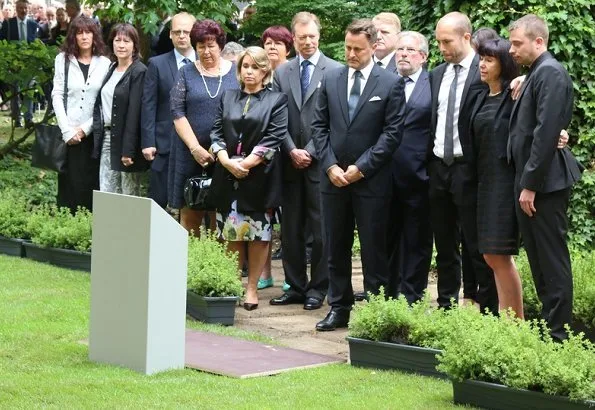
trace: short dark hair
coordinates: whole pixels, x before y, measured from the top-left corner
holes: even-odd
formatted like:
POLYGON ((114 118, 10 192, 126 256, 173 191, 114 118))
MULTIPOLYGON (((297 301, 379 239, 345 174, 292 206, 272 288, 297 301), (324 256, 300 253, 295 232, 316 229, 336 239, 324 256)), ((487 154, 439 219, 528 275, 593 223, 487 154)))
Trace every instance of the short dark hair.
POLYGON ((196 21, 193 26, 190 35, 192 47, 195 48, 197 43, 203 43, 210 40, 215 40, 221 51, 224 47, 226 42, 226 33, 218 23, 213 20, 205 19, 206 20, 196 21))
POLYGON ((93 33, 93 39, 92 54, 95 56, 104 56, 106 53, 106 49, 98 24, 92 19, 86 16, 82 15, 72 20, 69 26, 68 32, 61 49, 66 55, 67 59, 71 55, 77 58, 79 57, 79 48, 76 40, 76 36, 79 31, 87 31, 93 33))
POLYGON ((262 34, 261 39, 263 46, 267 39, 270 38, 274 41, 279 41, 283 42, 288 52, 292 49, 293 43, 293 38, 291 32, 285 27, 280 25, 276 25, 267 28, 262 34))
POLYGON ((508 28, 509 32, 517 29, 522 28, 525 30, 525 34, 532 42, 538 37, 543 38, 546 46, 548 45, 549 37, 549 30, 547 24, 544 19, 534 14, 528 14, 524 16, 511 23, 508 28))
POLYGON ((138 33, 135 27, 128 23, 118 23, 111 29, 108 42, 108 46, 112 49, 112 60, 115 61, 118 59, 113 55, 113 41, 118 35, 122 35, 128 37, 133 43, 133 52, 132 56, 133 62, 142 57, 140 51, 140 42, 138 33))
POLYGON ((477 52, 481 56, 488 56, 498 58, 501 68, 501 81, 504 89, 509 85, 511 81, 519 75, 519 67, 512 57, 509 52, 511 45, 509 41, 501 38, 484 41, 479 47, 477 52))
POLYGON ((346 29, 345 34, 349 33, 355 35, 364 34, 367 38, 370 44, 376 43, 377 39, 377 31, 371 19, 356 19, 351 22, 346 29))

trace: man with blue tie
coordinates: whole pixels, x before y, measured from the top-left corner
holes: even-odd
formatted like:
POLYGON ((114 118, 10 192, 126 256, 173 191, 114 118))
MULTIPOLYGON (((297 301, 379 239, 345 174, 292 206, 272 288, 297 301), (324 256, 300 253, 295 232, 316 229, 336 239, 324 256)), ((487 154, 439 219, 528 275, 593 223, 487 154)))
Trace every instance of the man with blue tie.
POLYGON ((405 108, 404 82, 394 75, 387 72, 374 63, 373 57, 376 46, 377 33, 371 19, 354 20, 346 29, 345 52, 348 66, 330 70, 323 78, 312 125, 314 141, 321 169, 321 179, 322 209, 328 247, 329 284, 328 301, 331 309, 325 318, 316 325, 317 331, 330 331, 347 326, 354 298, 351 282, 352 271, 351 256, 354 229, 357 222, 360 241, 365 291, 378 295, 381 286, 387 288, 389 275, 386 248, 388 209, 391 196, 391 157, 401 141, 405 108))
POLYGON ((196 61, 196 54, 191 44, 190 33, 196 18, 185 12, 176 15, 172 18, 170 36, 175 50, 150 58, 148 62, 148 68, 145 78, 142 100, 141 123, 141 147, 145 159, 152 162, 151 167, 148 196, 154 200, 163 208, 167 206, 168 189, 169 152, 172 138, 177 138, 174 128, 170 105, 170 92, 176 81, 179 69, 185 64, 196 61))
MULTIPOLYGON (((36 21, 28 17, 29 2, 26 0, 19 0, 16 4, 16 17, 11 18, 1 26, 0 33, 0 40, 33 42, 39 36, 39 26, 36 21)), ((13 98, 11 101, 11 115, 16 127, 21 127, 21 113, 19 105, 19 98, 13 98)), ((22 101, 26 105, 27 109, 24 115, 25 119, 25 126, 28 127, 32 126, 33 102, 27 98, 22 101)), ((18 88, 13 86, 13 92, 18 92, 18 88)))

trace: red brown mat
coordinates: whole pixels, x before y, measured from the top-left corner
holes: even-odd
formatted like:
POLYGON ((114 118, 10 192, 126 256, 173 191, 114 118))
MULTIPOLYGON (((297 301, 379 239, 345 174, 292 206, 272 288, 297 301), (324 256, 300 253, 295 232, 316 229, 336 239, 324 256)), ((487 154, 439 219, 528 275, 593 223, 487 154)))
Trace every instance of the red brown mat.
POLYGON ((278 346, 264 344, 200 331, 186 330, 186 342, 185 365, 190 368, 226 376, 240 378, 267 376, 295 369, 300 369, 344 362, 342 359, 278 346))

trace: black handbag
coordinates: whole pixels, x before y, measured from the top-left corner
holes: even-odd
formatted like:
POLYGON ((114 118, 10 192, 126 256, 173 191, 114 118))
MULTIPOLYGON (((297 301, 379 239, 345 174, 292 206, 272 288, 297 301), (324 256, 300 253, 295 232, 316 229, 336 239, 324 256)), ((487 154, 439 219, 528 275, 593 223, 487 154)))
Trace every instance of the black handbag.
POLYGON ((210 209, 208 201, 212 178, 205 173, 207 172, 203 170, 203 174, 198 176, 191 177, 186 180, 184 187, 184 197, 187 207, 196 210, 206 210, 210 209))
MULTIPOLYGON (((66 172, 67 158, 67 144, 63 141, 61 129, 57 125, 41 124, 37 124, 35 130, 35 139, 32 148, 32 153, 31 164, 33 167, 55 171, 62 173, 66 172)), ((67 110, 68 78, 69 64, 69 60, 65 54, 64 85, 63 99, 66 112, 67 110)), ((47 109, 53 109, 52 106, 47 109)))

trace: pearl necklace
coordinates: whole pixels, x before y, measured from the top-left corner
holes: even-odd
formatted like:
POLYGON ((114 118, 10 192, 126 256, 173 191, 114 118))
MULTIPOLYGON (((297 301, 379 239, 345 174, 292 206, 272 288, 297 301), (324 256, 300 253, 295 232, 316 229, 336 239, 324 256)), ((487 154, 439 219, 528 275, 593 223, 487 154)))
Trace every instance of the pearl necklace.
POLYGON ((488 96, 491 97, 496 96, 502 93, 502 91, 498 91, 500 92, 493 93, 489 93, 488 96))
POLYGON ((213 96, 210 92, 203 74, 203 71, 209 74, 212 74, 207 69, 203 67, 199 60, 198 62, 198 66, 199 70, 198 70, 200 74, 204 85, 208 95, 211 99, 213 99, 217 97, 219 93, 222 84, 221 65, 222 64, 219 64, 219 68, 218 77, 219 77, 218 86, 215 94, 213 96))

